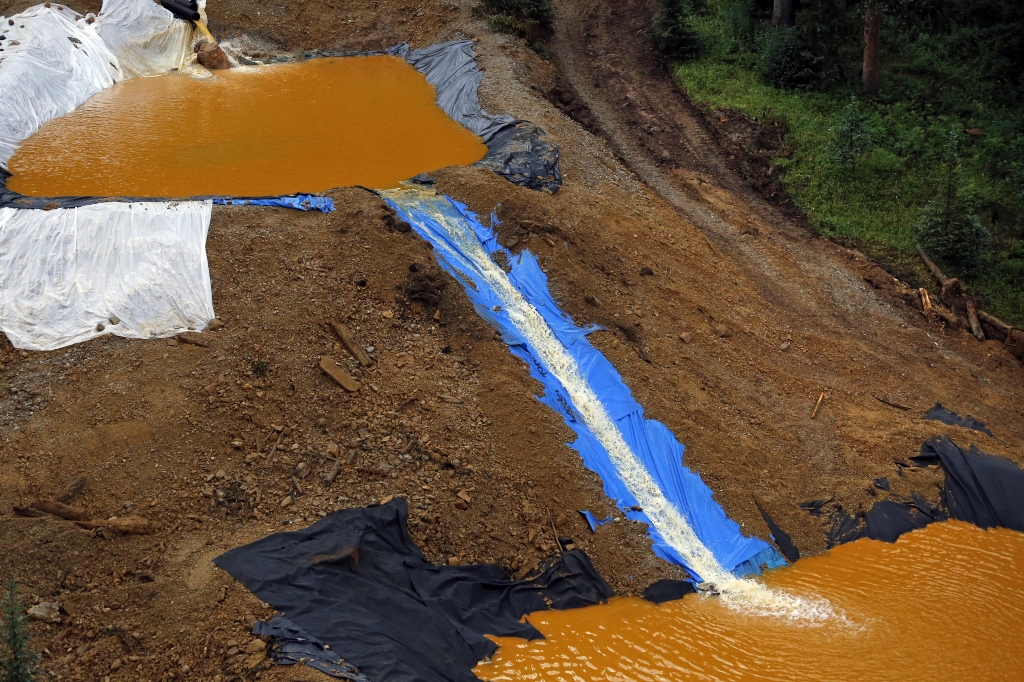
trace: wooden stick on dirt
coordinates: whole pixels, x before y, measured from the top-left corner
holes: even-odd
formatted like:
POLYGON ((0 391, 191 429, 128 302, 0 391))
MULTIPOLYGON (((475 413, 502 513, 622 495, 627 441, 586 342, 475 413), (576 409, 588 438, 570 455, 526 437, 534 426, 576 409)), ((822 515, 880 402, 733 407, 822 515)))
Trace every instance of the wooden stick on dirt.
POLYGON ((347 349, 363 368, 373 365, 373 361, 363 348, 356 342, 349 329, 344 324, 333 322, 331 324, 335 332, 339 337, 347 349))
POLYGON ((968 300, 966 304, 969 323, 974 336, 980 341, 985 341, 985 335, 980 324, 975 306, 972 301, 968 300))
POLYGON ((812 420, 816 418, 825 396, 825 392, 822 392, 819 397, 816 404, 811 416, 812 420))
POLYGON ((37 500, 31 504, 31 507, 37 510, 72 521, 87 521, 91 518, 86 510, 69 506, 55 501, 37 500))
POLYGON ((559 551, 560 556, 564 554, 558 535, 557 528, 552 517, 548 508, 545 508, 554 536, 556 546, 559 551))

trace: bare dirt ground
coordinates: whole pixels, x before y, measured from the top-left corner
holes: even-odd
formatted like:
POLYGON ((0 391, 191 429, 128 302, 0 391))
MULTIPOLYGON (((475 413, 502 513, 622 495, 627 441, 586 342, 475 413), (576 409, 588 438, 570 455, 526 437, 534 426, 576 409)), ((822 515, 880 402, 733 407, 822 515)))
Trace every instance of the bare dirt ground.
MULTIPOLYGON (((64 610, 60 623, 31 626, 52 679, 321 679, 315 671, 267 668, 259 652, 246 654, 251 624, 272 611, 210 563, 219 553, 271 533, 306 525, 332 510, 404 495, 410 500, 413 535, 435 562, 498 562, 520 576, 556 551, 551 524, 585 549, 615 589, 628 594, 680 571, 652 557, 642 527, 612 523, 591 535, 576 511, 614 512, 599 483, 566 444, 572 432, 533 397, 540 388, 475 313, 458 284, 438 271, 428 247, 412 233, 396 231, 379 198, 361 189, 333 191, 338 211, 328 215, 256 207, 215 207, 208 248, 216 309, 225 327, 205 335, 208 347, 168 340, 129 341, 108 337, 51 353, 23 353, 0 341, 0 575, 17 577, 29 601, 57 601, 64 610), (81 474, 89 481, 71 502, 97 519, 137 514, 154 522, 157 532, 133 537, 86 530, 60 518, 16 516, 11 506, 54 497, 81 474), (341 346, 329 323, 343 321, 372 352, 374 365, 362 369, 341 346), (318 370, 320 357, 333 357, 362 383, 359 393, 346 393, 318 370), (344 466, 332 485, 322 480, 337 456, 344 466)), ((561 147, 565 185, 554 197, 522 189, 478 168, 453 168, 434 173, 440 190, 484 213, 498 207, 502 243, 538 254, 556 298, 577 322, 603 325, 590 339, 613 361, 651 417, 664 421, 687 446, 685 459, 747 533, 769 537, 753 501, 758 500, 809 554, 825 549, 822 524, 794 504, 826 497, 855 512, 885 495, 938 497, 939 472, 896 468, 935 432, 1022 461, 1021 367, 994 342, 979 343, 961 330, 945 330, 908 303, 892 276, 857 253, 810 236, 798 220, 751 190, 639 39, 651 3, 560 1, 550 64, 512 37, 492 34, 471 16, 471 2, 251 3, 230 0, 208 6, 211 27, 219 38, 245 38, 269 51, 377 48, 405 39, 418 46, 456 37, 478 37, 485 106, 539 123, 561 147), (996 438, 919 419, 936 400, 987 422, 996 438), (893 481, 891 494, 870 486, 882 475, 893 481), (549 101, 584 119, 591 134, 549 101), (827 393, 819 415, 809 418, 820 392, 827 393)))

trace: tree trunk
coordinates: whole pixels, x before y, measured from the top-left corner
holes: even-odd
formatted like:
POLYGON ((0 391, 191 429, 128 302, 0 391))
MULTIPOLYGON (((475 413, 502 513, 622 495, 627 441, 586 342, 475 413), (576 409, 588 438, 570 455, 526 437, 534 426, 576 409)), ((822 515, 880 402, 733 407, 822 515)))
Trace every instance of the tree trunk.
POLYGON ((793 0, 774 0, 772 20, 772 26, 779 28, 787 28, 792 26, 794 22, 793 0))
POLYGON ((881 20, 881 13, 873 1, 867 7, 865 15, 864 46, 862 73, 862 79, 863 93, 871 95, 877 94, 879 87, 878 71, 879 67, 879 47, 881 20))

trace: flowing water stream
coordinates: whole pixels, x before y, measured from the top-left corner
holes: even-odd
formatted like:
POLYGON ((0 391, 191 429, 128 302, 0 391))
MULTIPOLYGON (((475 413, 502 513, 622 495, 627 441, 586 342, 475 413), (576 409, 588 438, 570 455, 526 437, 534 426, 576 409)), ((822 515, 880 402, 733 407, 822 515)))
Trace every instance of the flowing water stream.
POLYGON ((220 195, 252 197, 318 191, 353 185, 387 189, 421 172, 479 161, 488 151, 481 139, 451 119, 435 104, 435 89, 401 57, 379 56, 313 59, 295 63, 217 71, 205 79, 179 74, 128 80, 99 93, 70 114, 51 121, 19 146, 9 162, 9 189, 31 196, 98 196, 177 197, 220 195))
POLYGON ((809 680, 923 682, 948 681, 990 682, 1024 680, 1024 534, 1004 529, 984 531, 968 524, 954 521, 932 525, 899 538, 895 545, 863 539, 764 575, 770 589, 821 595, 846 616, 817 627, 804 627, 784 619, 752 617, 711 597, 693 595, 658 606, 635 598, 616 599, 608 604, 575 610, 542 612, 527 617, 547 638, 528 643, 517 639, 498 639, 502 647, 491 662, 479 665, 475 671, 481 679, 504 682, 539 679, 547 682, 809 680))

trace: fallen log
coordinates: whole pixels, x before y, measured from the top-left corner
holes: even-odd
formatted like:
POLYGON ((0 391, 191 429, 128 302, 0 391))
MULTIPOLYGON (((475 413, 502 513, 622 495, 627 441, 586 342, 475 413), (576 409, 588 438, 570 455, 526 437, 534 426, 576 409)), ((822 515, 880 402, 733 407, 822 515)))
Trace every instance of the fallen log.
POLYGON ((968 300, 966 304, 969 323, 973 334, 980 341, 985 341, 985 335, 981 327, 973 301, 968 300))
POLYGON ((941 285, 945 285, 949 280, 941 270, 925 253, 920 244, 916 244, 916 250, 922 260, 939 282, 941 285))
POLYGON ((978 310, 977 315, 979 319, 992 327, 1005 336, 1009 335, 1012 329, 1012 327, 1001 320, 984 311, 978 310))

